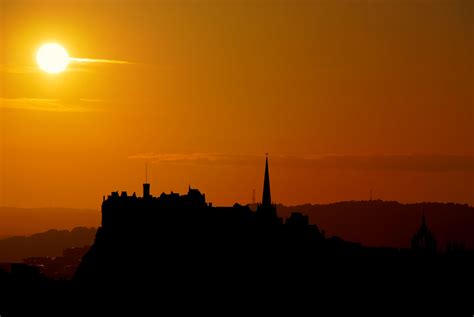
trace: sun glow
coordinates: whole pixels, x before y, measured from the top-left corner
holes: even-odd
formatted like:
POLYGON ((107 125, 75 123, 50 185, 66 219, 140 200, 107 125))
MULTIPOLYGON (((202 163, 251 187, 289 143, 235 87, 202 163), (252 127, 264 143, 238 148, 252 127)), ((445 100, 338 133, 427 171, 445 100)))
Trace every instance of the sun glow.
POLYGON ((48 73, 55 74, 64 71, 67 67, 70 61, 69 55, 65 48, 60 45, 56 43, 48 43, 41 46, 38 50, 36 56, 36 60, 38 65, 40 69, 48 73))

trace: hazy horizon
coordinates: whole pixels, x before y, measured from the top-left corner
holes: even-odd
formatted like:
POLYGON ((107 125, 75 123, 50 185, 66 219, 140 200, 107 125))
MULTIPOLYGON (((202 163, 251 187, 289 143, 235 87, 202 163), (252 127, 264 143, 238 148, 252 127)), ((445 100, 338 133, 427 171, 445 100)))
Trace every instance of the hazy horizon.
MULTIPOLYGON (((37 206, 17 205, 19 206, 4 205, 0 205, 0 209, 3 208, 34 209, 62 209, 85 210, 100 212, 101 208, 101 204, 102 200, 95 207, 79 206, 57 206, 51 205, 37 206)), ((291 204, 287 204, 277 201, 273 203, 284 206, 289 207, 295 207, 308 204, 313 205, 323 205, 339 203, 343 202, 362 201, 370 201, 369 196, 365 199, 346 199, 334 201, 320 202, 310 202, 310 201, 291 204)), ((451 204, 467 205, 470 207, 474 207, 474 205, 466 202, 446 201, 403 201, 395 199, 384 199, 373 197, 373 201, 379 200, 386 202, 396 202, 402 204, 432 203, 451 204)), ((231 206, 237 203, 241 205, 253 205, 254 203, 250 201, 249 202, 241 201, 236 201, 233 203, 227 204, 217 205, 213 203, 213 205, 218 206, 231 206)), ((150 193, 154 196, 159 196, 162 192, 158 193, 154 193, 150 193)), ((181 194, 185 194, 185 191, 181 192, 173 191, 176 193, 181 194)), ((127 191, 128 195, 133 194, 133 192, 127 191)), ((259 204, 258 200, 255 204, 259 204)), ((171 192, 164 192, 168 194, 171 192)), ((105 197, 110 194, 109 192, 105 197)))
MULTIPOLYGON (((443 249, 449 241, 462 241, 467 248, 472 248, 474 244, 471 228, 474 224, 474 207, 456 204, 430 203, 405 204, 383 201, 348 201, 329 204, 314 204, 295 206, 277 205, 278 215, 286 221, 292 212, 300 212, 308 216, 311 223, 317 225, 320 230, 324 230, 328 237, 337 236, 350 241, 361 243, 366 246, 409 247, 410 243, 410 238, 419 226, 421 221, 421 214, 425 215, 430 228, 438 240, 439 246, 443 249)), ((35 208, 31 209, 0 207, 0 239, 16 236, 28 236, 48 231, 52 229, 61 230, 71 230, 77 227, 98 228, 100 225, 101 211, 92 209, 56 208, 35 208)))
POLYGON ((472 297, 474 247, 474 0, 0 0, 0 302, 0 316, 87 315, 97 311, 123 313, 125 308, 139 312, 207 313, 226 309, 301 312, 328 308, 333 312, 378 311, 381 303, 389 311, 445 312, 473 314, 472 297))
POLYGON ((257 201, 261 200, 265 152, 269 153, 273 200, 287 205, 369 199, 371 189, 375 198, 405 202, 434 201, 474 204, 474 114, 473 100, 474 2, 465 0, 443 1, 300 1, 269 0, 182 2, 121 1, 110 5, 105 1, 5 0, 0 5, 0 170, 0 205, 24 207, 53 206, 99 208, 103 196, 117 190, 140 194, 147 161, 152 193, 174 192, 186 193, 188 185, 198 188, 216 205, 251 202, 254 189, 257 201), (64 71, 53 74, 46 72, 36 63, 35 56, 44 43, 58 42, 72 58, 64 71))

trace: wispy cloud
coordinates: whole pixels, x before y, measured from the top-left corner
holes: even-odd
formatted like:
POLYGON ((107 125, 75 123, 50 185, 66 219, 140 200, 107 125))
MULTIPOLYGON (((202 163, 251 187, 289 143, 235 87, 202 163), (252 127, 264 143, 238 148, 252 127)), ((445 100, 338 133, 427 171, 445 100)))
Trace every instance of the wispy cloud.
POLYGON ((106 59, 88 58, 80 58, 70 57, 69 60, 73 62, 84 63, 97 63, 116 64, 134 64, 134 63, 127 61, 110 59, 106 59))
MULTIPOLYGON (((45 73, 37 66, 30 66, 10 65, 0 64, 0 72, 11 74, 38 74, 45 73)), ((90 73, 95 71, 91 69, 86 67, 81 62, 76 64, 69 64, 65 72, 84 73, 90 73)))
MULTIPOLYGON (((138 64, 133 62, 128 61, 111 59, 89 58, 82 58, 70 57, 69 59, 70 63, 66 71, 71 72, 87 72, 89 71, 80 65, 89 64, 138 64)), ((37 65, 18 65, 0 64, 0 72, 8 73, 13 74, 21 74, 40 73, 42 72, 37 65)))
POLYGON ((82 102, 93 103, 104 103, 109 101, 103 99, 87 98, 81 98, 78 100, 82 102))
POLYGON ((392 154, 382 155, 319 155, 303 157, 293 157, 289 163, 293 165, 299 165, 324 169, 337 169, 371 171, 402 171, 425 172, 471 171, 474 171, 474 156, 464 155, 421 154, 392 154))
POLYGON ((256 163, 261 156, 245 154, 236 154, 214 153, 193 153, 189 154, 175 153, 144 153, 135 155, 129 156, 130 159, 141 159, 150 161, 153 163, 186 164, 201 165, 211 164, 218 165, 246 165, 256 163))
MULTIPOLYGON (((306 168, 324 170, 332 169, 345 170, 374 171, 398 171, 431 172, 468 171, 474 171, 474 156, 470 155, 447 155, 431 154, 427 155, 411 154, 367 155, 284 155, 279 154, 271 156, 272 165, 293 168, 306 168)), ((180 153, 145 153, 129 156, 130 159, 138 159, 147 160, 157 164, 177 164, 200 165, 212 165, 216 166, 223 165, 239 166, 246 165, 255 165, 262 164, 263 155, 245 154, 203 153, 180 154, 180 153)))
POLYGON ((17 109, 37 111, 62 112, 89 112, 104 111, 97 107, 92 107, 88 106, 88 102, 83 99, 76 104, 72 104, 64 102, 58 99, 36 98, 0 98, 0 108, 13 109, 17 109))

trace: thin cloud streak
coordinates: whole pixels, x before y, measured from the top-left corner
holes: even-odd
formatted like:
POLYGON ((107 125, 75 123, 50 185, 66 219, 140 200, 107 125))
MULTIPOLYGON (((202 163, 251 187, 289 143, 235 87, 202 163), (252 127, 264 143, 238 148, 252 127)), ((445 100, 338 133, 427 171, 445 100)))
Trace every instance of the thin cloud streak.
MULTIPOLYGON (((474 172, 474 155, 452 155, 430 154, 425 155, 417 154, 364 155, 335 155, 331 154, 323 155, 282 155, 278 154, 269 156, 273 166, 278 166, 290 168, 305 168, 323 170, 335 169, 340 170, 373 171, 398 171, 421 172, 451 172, 455 171, 470 172, 474 172)), ((193 153, 189 154, 175 153, 144 153, 127 157, 130 159, 137 159, 148 160, 155 164, 174 164, 228 166, 245 166, 262 164, 264 155, 244 154, 206 153, 193 153)))
POLYGON ((104 110, 94 107, 95 108, 86 107, 85 105, 77 104, 67 104, 58 99, 38 98, 0 98, 0 108, 7 109, 32 110, 30 111, 62 112, 95 112, 102 111, 104 110))
MULTIPOLYGON (((88 70, 80 68, 75 68, 74 65, 76 62, 78 65, 83 64, 91 63, 98 64, 112 64, 131 65, 138 64, 132 62, 120 60, 108 59, 84 58, 68 57, 71 63, 66 70, 68 72, 88 72, 88 70)), ((23 65, 14 65, 0 64, 0 72, 8 73, 13 74, 20 74, 41 73, 42 71, 36 65, 32 66, 32 65, 27 66, 23 65)))
POLYGON ((81 98, 78 100, 82 102, 93 103, 104 103, 109 101, 103 99, 89 98, 81 98))
POLYGON ((141 159, 148 160, 155 164, 159 163, 182 164, 205 165, 253 165, 257 163, 260 158, 261 161, 262 155, 244 154, 209 153, 192 153, 188 154, 178 153, 144 153, 130 156, 127 158, 134 159, 141 159))
POLYGON ((73 62, 84 63, 98 63, 117 64, 134 64, 134 63, 126 61, 120 60, 106 59, 86 58, 80 58, 70 57, 69 60, 73 62))

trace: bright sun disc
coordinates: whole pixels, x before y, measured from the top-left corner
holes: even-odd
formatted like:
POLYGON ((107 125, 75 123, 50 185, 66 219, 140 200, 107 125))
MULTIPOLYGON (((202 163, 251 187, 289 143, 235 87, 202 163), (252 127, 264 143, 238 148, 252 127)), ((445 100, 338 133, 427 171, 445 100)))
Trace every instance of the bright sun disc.
POLYGON ((55 74, 64 71, 67 67, 69 63, 69 55, 67 51, 60 45, 56 43, 48 43, 41 46, 37 52, 36 56, 36 60, 40 68, 44 71, 48 73, 55 74))

